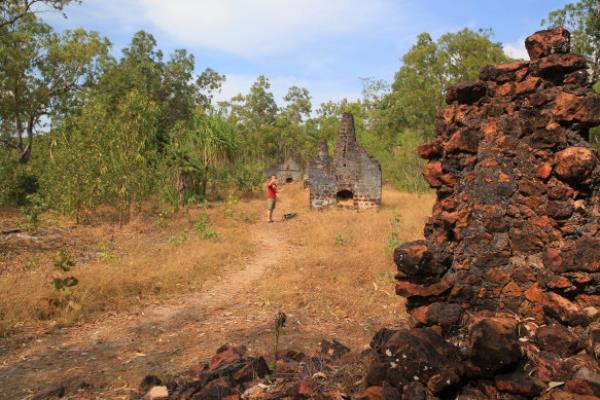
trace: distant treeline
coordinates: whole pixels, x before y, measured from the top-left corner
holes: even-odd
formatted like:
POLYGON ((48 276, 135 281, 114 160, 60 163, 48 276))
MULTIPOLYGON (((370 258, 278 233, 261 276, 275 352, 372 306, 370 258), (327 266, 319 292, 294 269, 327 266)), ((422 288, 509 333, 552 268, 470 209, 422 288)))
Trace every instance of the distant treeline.
MULTIPOLYGON (((426 33, 419 34, 416 42, 402 58, 402 64, 392 83, 371 79, 363 79, 363 97, 357 101, 342 99, 314 106, 307 88, 289 87, 283 104, 276 104, 267 76, 259 76, 248 92, 223 103, 213 100, 227 77, 211 69, 195 75, 195 57, 182 48, 165 58, 151 33, 137 32, 118 60, 110 54, 110 41, 97 33, 79 29, 57 33, 32 10, 41 4, 59 11, 72 0, 7 0, 0 5, 0 205, 24 205, 33 203, 78 216, 102 205, 112 205, 124 219, 150 198, 165 207, 176 207, 189 202, 217 198, 228 190, 250 192, 260 184, 264 169, 292 152, 303 162, 310 160, 321 137, 331 145, 335 139, 341 112, 350 110, 355 116, 359 140, 382 164, 384 180, 403 190, 418 191, 427 190, 420 173, 422 163, 415 154, 416 147, 433 136, 435 111, 442 104, 444 88, 457 81, 476 79, 482 66, 510 61, 500 43, 492 41, 492 30, 465 30, 445 34, 436 40, 426 33)), ((586 54, 598 71, 598 11, 593 0, 583 0, 550 14, 547 25, 565 25, 574 31, 574 51, 586 54)))

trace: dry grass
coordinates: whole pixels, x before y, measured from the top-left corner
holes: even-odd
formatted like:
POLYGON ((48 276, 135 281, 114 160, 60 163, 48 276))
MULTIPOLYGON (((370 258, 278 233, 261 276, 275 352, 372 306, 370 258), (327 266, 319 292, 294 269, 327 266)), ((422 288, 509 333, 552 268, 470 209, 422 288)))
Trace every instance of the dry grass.
MULTIPOLYGON (((251 238, 244 234, 256 218, 251 209, 258 207, 258 200, 254 200, 238 205, 213 205, 207 208, 195 207, 174 217, 164 218, 157 215, 140 218, 123 227, 109 223, 97 223, 93 225, 75 225, 70 221, 50 215, 45 216, 46 233, 50 243, 29 243, 21 241, 4 246, 5 250, 0 262, 4 264, 0 271, 0 335, 13 327, 41 320, 54 320, 60 324, 89 319, 105 312, 134 311, 144 303, 161 301, 170 296, 190 292, 200 288, 207 279, 220 273, 226 265, 231 265, 252 254, 253 246, 251 238), (66 248, 75 260, 75 266, 62 276, 73 275, 79 280, 70 299, 66 299, 50 285, 58 271, 54 264, 58 249, 66 248), (208 239, 195 227, 202 214, 209 215, 207 229, 217 232, 218 238, 208 239), (57 232, 62 236, 58 241, 57 232)), ((12 218, 9 223, 16 222, 13 213, 12 218)))
MULTIPOLYGON (((170 296, 192 293, 200 288, 206 280, 222 273, 226 266, 238 267, 253 253, 261 251, 251 237, 252 229, 271 229, 265 222, 265 202, 261 199, 245 199, 236 204, 214 204, 206 208, 197 206, 175 217, 161 218, 156 214, 137 218, 124 227, 99 221, 89 225, 74 225, 72 221, 52 215, 44 216, 46 237, 53 238, 47 246, 38 244, 1 243, 0 271, 0 333, 20 325, 32 325, 41 320, 55 321, 60 325, 97 318, 108 312, 137 312, 143 304, 162 302, 170 296), (53 304, 62 298, 50 284, 56 271, 54 259, 59 248, 67 248, 77 263, 70 272, 80 280, 74 289, 71 306, 53 304), (194 227, 203 214, 209 215, 208 229, 218 232, 217 240, 207 240, 194 227)), ((269 270, 260 282, 259 293, 272 306, 303 315, 315 324, 325 321, 359 323, 365 326, 363 339, 379 326, 401 325, 405 317, 402 300, 393 294, 393 267, 390 244, 421 238, 424 221, 430 213, 434 198, 433 194, 408 194, 385 188, 383 195, 384 203, 381 209, 362 212, 338 209, 311 211, 308 207, 308 192, 297 185, 285 185, 278 201, 276 218, 287 212, 298 212, 298 217, 288 223, 277 224, 287 251, 279 265, 269 270)), ((0 211, 1 228, 13 227, 17 217, 13 213, 0 211)))
POLYGON ((341 209, 332 209, 324 211, 309 211, 307 207, 307 192, 290 186, 289 193, 284 192, 279 203, 282 212, 299 212, 298 222, 287 226, 284 234, 294 249, 280 266, 271 270, 263 282, 262 289, 267 299, 284 310, 303 310, 309 320, 315 323, 337 321, 346 321, 357 330, 364 330, 362 337, 370 337, 373 331, 382 326, 399 326, 405 321, 403 300, 394 294, 392 248, 402 242, 422 238, 425 219, 430 215, 434 199, 433 193, 415 194, 403 193, 387 188, 383 191, 383 206, 378 210, 359 212, 341 209))

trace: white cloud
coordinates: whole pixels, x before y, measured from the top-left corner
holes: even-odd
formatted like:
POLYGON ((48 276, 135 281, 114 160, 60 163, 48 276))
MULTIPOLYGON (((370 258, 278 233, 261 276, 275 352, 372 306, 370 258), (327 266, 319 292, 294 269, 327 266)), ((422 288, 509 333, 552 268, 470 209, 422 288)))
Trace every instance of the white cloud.
POLYGON ((526 39, 523 39, 513 43, 507 43, 503 45, 504 53, 508 56, 514 59, 523 60, 529 60, 529 56, 525 47, 524 43, 526 39))
POLYGON ((137 0, 141 8, 141 13, 157 27, 170 35, 180 43, 214 49, 245 57, 284 51, 306 43, 310 43, 320 39, 345 35, 357 32, 367 32, 377 29, 382 19, 389 19, 393 9, 393 0, 206 0, 137 0))

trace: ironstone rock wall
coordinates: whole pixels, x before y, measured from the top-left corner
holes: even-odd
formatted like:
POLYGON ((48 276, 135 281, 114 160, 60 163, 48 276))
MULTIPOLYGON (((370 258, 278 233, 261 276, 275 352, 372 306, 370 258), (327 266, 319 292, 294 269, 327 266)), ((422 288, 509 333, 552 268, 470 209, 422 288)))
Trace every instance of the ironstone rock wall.
POLYGON ((310 204, 312 208, 323 208, 337 203, 338 196, 341 192, 346 191, 351 193, 353 207, 359 209, 375 207, 381 205, 381 167, 377 160, 370 156, 361 145, 357 142, 355 133, 354 120, 351 113, 343 113, 342 121, 333 156, 329 157, 326 143, 321 141, 316 158, 309 164, 310 204))
POLYGON ((600 399, 600 321, 600 166, 597 153, 587 141, 590 128, 600 124, 600 97, 592 91, 585 57, 569 54, 570 33, 562 28, 535 33, 525 41, 531 61, 484 67, 478 81, 461 83, 446 90, 447 107, 437 114, 435 141, 419 148, 420 155, 429 161, 423 176, 438 193, 432 216, 425 225, 425 240, 403 244, 393 254, 398 268, 396 293, 405 297, 414 328, 397 331, 381 330, 371 343, 378 353, 366 379, 369 385, 400 388, 404 399, 550 399, 600 399))

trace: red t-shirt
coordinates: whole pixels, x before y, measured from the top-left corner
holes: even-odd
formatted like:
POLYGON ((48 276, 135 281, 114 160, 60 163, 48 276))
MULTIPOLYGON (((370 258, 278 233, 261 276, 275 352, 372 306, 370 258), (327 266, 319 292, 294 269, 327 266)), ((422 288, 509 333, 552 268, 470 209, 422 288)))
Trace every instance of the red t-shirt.
POLYGON ((270 199, 274 199, 276 198, 277 186, 276 184, 272 184, 268 185, 268 198, 270 199))

